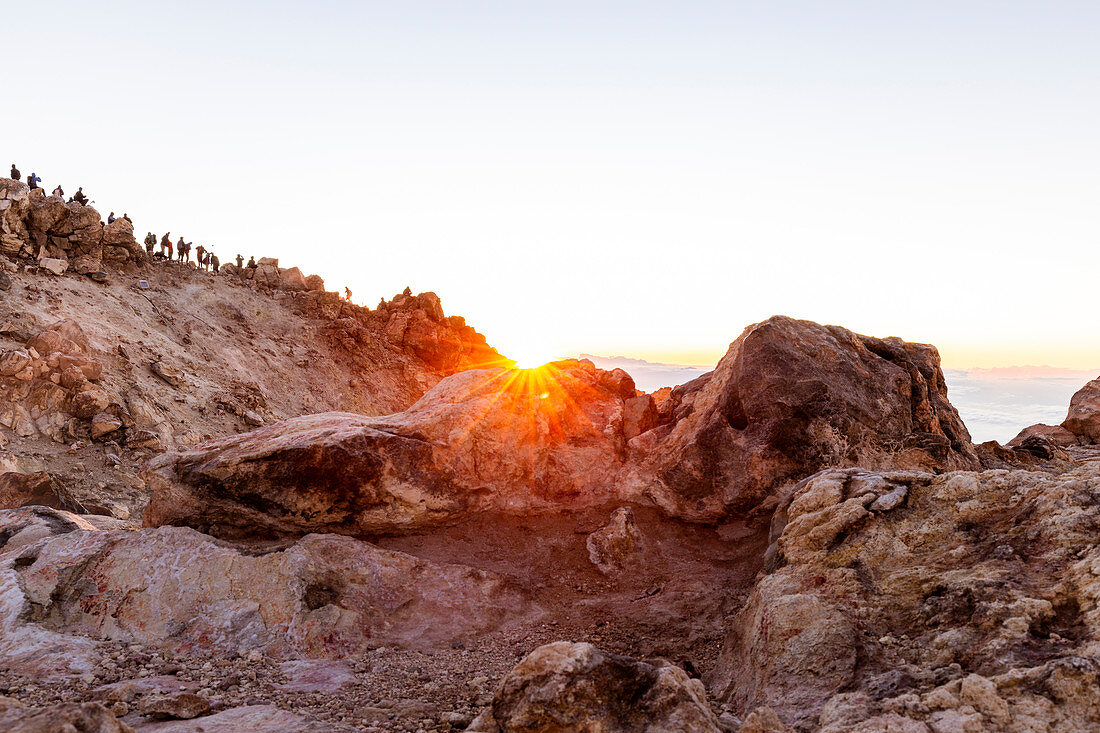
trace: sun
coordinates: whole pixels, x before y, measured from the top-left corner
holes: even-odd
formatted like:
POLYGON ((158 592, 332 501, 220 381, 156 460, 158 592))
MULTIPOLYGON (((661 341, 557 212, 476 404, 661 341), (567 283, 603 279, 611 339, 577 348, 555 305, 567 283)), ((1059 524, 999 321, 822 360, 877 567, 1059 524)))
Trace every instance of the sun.
POLYGON ((534 369, 542 366, 549 362, 554 361, 557 357, 549 347, 535 343, 528 344, 518 344, 504 351, 508 356, 516 361, 515 367, 519 369, 534 369))

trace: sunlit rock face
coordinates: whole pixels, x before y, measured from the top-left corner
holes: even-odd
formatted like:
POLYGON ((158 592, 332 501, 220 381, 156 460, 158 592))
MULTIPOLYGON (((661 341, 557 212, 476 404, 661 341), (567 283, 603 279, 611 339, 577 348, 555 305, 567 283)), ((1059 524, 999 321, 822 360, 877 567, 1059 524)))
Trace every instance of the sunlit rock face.
POLYGON ((949 400, 937 350, 929 345, 863 336, 843 328, 777 316, 746 329, 711 373, 675 389, 660 407, 664 425, 631 442, 645 457, 637 475, 656 502, 672 515, 703 521, 749 512, 766 501, 778 486, 829 466, 904 467, 931 469, 975 468, 978 460, 965 427, 949 400))
POLYGON ((1100 377, 1090 382, 1072 397, 1067 417, 1062 426, 1071 433, 1090 443, 1100 443, 1100 377))
POLYGON ((293 534, 322 531, 359 535, 386 534, 446 523, 473 511, 527 512, 556 507, 597 504, 619 497, 617 475, 627 456, 623 424, 624 403, 635 396, 633 382, 623 371, 603 372, 587 362, 555 362, 537 370, 470 370, 445 379, 405 412, 378 418, 332 413, 295 418, 231 438, 209 441, 185 452, 165 455, 152 462, 146 475, 153 496, 145 514, 145 525, 183 524, 224 536, 258 533, 293 534))

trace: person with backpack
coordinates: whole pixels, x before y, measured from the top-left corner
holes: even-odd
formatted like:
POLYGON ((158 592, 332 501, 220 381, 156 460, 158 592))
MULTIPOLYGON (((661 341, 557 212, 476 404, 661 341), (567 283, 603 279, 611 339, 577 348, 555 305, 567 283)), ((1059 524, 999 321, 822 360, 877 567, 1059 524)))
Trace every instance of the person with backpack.
POLYGON ((17 181, 21 181, 21 174, 14 163, 12 163, 11 168, 11 179, 17 181))
POLYGON ((33 172, 27 177, 27 182, 31 190, 33 190, 38 188, 37 184, 41 182, 42 179, 33 172))
POLYGON ((170 260, 172 255, 172 244, 170 238, 170 232, 166 232, 162 237, 160 241, 161 255, 170 260))
POLYGON ((187 246, 186 244, 181 236, 176 244, 176 250, 179 262, 184 262, 187 250, 187 246))
POLYGON ((57 197, 64 198, 64 192, 61 186, 59 185, 52 191, 52 195, 57 197))
POLYGON ((216 255, 212 254, 207 255, 210 257, 212 269, 215 274, 219 273, 220 261, 216 255))
POLYGON ((146 250, 149 255, 153 255, 153 250, 157 242, 157 238, 155 236, 152 232, 148 232, 145 238, 144 242, 146 250))

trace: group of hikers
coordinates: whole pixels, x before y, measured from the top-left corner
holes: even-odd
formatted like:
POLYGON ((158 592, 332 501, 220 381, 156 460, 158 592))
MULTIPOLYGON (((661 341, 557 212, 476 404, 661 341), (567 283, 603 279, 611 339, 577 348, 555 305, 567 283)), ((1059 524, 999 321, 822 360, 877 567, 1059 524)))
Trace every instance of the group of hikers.
MULTIPOLYGON (((154 248, 158 245, 158 240, 155 234, 148 232, 144 240, 144 244, 147 252, 151 257, 170 261, 174 259, 180 263, 189 262, 193 243, 184 241, 183 236, 173 245, 171 241, 171 233, 167 232, 159 239, 160 252, 154 253, 154 248)), ((209 249, 200 245, 195 248, 196 256, 196 262, 201 269, 218 273, 221 265, 220 258, 209 249)), ((239 253, 236 257, 236 264, 239 269, 244 267, 244 259, 239 253)), ((257 267, 254 257, 250 257, 246 267, 253 268, 257 267)))
MULTIPOLYGON (((82 187, 78 187, 78 190, 68 199, 67 203, 78 203, 85 206, 91 202, 83 192, 82 187)), ((38 189, 42 179, 33 172, 26 177, 26 182, 31 190, 38 189)), ((11 164, 10 178, 17 181, 21 180, 21 173, 14 163, 11 164)), ((59 184, 50 194, 64 199, 64 191, 59 184)), ((130 220, 128 216, 124 213, 123 218, 130 220)))
MULTIPOLYGON (((155 234, 148 232, 144 240, 146 251, 151 257, 168 261, 189 262, 193 243, 184 241, 181 236, 174 246, 170 238, 170 232, 165 233, 159 240, 160 252, 153 253, 159 242, 155 234)), ((195 248, 196 262, 200 269, 218 273, 221 263, 217 255, 201 245, 195 248)), ((77 191, 68 199, 68 203, 75 202, 85 206, 91 202, 83 192, 82 187, 78 187, 77 191)), ((250 257, 246 265, 242 256, 238 253, 235 258, 237 269, 258 267, 254 257, 250 257)), ((33 172, 25 178, 27 183, 32 190, 37 188, 42 179, 33 172)), ((11 168, 11 178, 17 181, 21 180, 21 173, 13 162, 11 168)), ((64 191, 59 184, 51 194, 64 199, 64 191)), ((113 223, 117 218, 112 210, 107 219, 108 224, 113 223)), ((350 301, 352 293, 345 286, 345 299, 350 301)), ((133 224, 128 214, 124 213, 121 218, 133 224)))

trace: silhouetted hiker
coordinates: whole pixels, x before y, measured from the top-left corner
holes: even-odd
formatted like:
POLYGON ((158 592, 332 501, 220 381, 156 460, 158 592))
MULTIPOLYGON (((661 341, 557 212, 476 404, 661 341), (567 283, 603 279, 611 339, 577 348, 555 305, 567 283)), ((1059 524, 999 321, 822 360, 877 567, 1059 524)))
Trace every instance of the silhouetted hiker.
POLYGON ((197 263, 201 266, 203 263, 204 254, 206 250, 202 245, 199 245, 196 250, 196 257, 197 263))
POLYGON ((111 212, 110 212, 106 223, 110 224, 114 222, 116 218, 113 211, 111 212))
POLYGON ((88 201, 87 197, 82 193, 82 187, 79 187, 77 192, 73 196, 74 201, 82 205, 86 205, 88 201))
POLYGON ((172 246, 170 239, 170 232, 166 232, 162 237, 160 241, 161 254, 171 260, 172 246))
POLYGON ((404 290, 402 294, 406 296, 410 296, 412 295, 411 288, 407 286, 404 290))
POLYGON ((152 255, 157 239, 152 232, 148 232, 145 238, 144 243, 148 254, 152 255))
POLYGON ((208 250, 203 258, 203 269, 209 271, 212 263, 212 257, 208 250))
POLYGON ((128 214, 124 213, 122 217, 124 219, 128 222, 132 224, 133 223, 128 214))
POLYGON ((352 295, 352 291, 347 287, 345 287, 345 300, 349 302, 351 301, 352 295))
POLYGON ((238 254, 235 259, 236 259, 236 265, 238 269, 242 269, 244 261, 242 255, 238 254))
POLYGON ((32 190, 38 188, 37 184, 41 182, 41 178, 32 172, 27 178, 27 182, 29 186, 32 190))
POLYGON ((64 198, 64 192, 61 186, 59 185, 52 191, 52 195, 64 198))
POLYGON ((252 269, 254 269, 258 267, 257 262, 256 264, 254 256, 250 256, 247 266, 248 267, 252 269))
POLYGON ((16 181, 21 181, 21 174, 14 163, 13 163, 11 167, 11 178, 16 181))
POLYGON ((186 254, 187 248, 186 244, 181 236, 176 244, 176 249, 178 257, 178 261, 182 263, 184 260, 186 254))
POLYGON ((219 258, 213 254, 209 255, 213 271, 216 275, 219 272, 220 262, 219 258))

